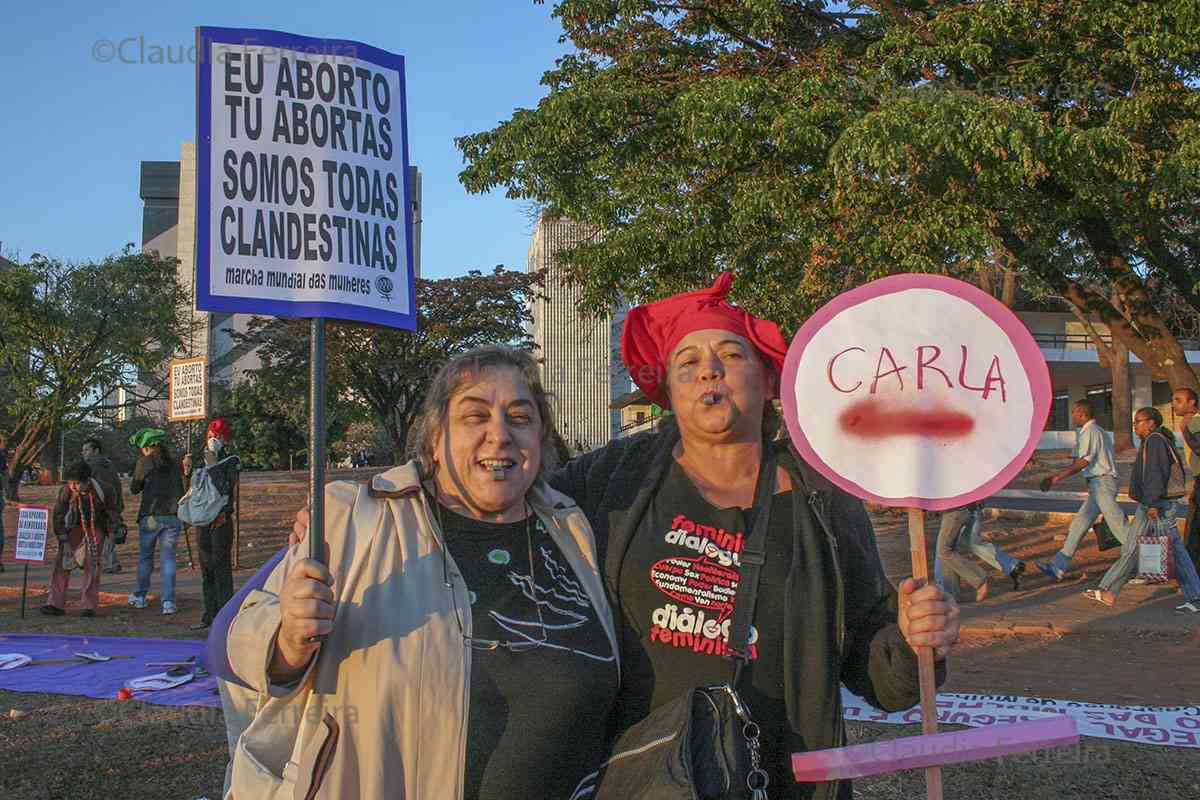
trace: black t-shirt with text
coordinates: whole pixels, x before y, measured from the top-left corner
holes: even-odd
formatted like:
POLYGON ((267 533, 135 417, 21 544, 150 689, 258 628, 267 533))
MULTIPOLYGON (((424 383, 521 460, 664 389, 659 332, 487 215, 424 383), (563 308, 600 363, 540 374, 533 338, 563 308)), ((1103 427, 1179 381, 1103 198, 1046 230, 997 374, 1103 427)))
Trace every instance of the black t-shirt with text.
POLYGON ((546 643, 526 652, 472 650, 464 800, 569 797, 581 779, 604 759, 606 726, 618 687, 615 655, 588 596, 556 544, 537 520, 532 533, 534 599, 531 595, 529 555, 526 522, 499 524, 480 522, 442 509, 446 543, 471 595, 473 638, 516 642, 541 640, 544 622, 546 643), (541 624, 535 602, 541 605, 541 624))
MULTIPOLYGON (((644 718, 649 712, 693 687, 731 682, 735 662, 725 655, 740 570, 740 557, 754 512, 739 508, 717 508, 707 502, 677 463, 672 463, 630 544, 620 571, 621 648, 624 672, 617 712, 621 731, 644 718)), ((770 798, 789 798, 799 791, 790 773, 789 755, 801 745, 787 724, 784 684, 785 585, 792 558, 792 493, 786 492, 773 495, 763 565, 750 635, 750 659, 737 689, 761 728, 763 766, 770 776, 770 798)))

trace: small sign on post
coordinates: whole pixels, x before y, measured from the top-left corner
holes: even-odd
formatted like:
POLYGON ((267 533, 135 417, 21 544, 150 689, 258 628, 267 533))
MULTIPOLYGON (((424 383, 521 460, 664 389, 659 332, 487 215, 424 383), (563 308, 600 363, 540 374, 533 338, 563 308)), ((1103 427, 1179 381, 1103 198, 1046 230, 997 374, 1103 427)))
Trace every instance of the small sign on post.
POLYGON ((25 616, 29 563, 40 564, 44 562, 48 535, 50 510, 46 505, 22 504, 19 508, 14 560, 18 562, 24 562, 20 615, 23 620, 25 616))
POLYGON ((172 360, 169 369, 169 388, 168 421, 175 422, 201 420, 207 418, 207 388, 208 380, 207 359, 202 357, 172 360))
MULTIPOLYGON (((780 396, 791 440, 807 462, 835 484, 859 498, 886 506, 907 508, 913 577, 921 584, 929 579, 924 527, 926 510, 944 511, 986 498, 1007 484, 1020 471, 1035 449, 1051 403, 1051 383, 1041 350, 1023 323, 999 301, 967 283, 942 276, 907 274, 877 280, 840 295, 808 319, 792 341, 785 363, 780 396)), ((917 647, 923 734, 937 733, 934 657, 930 647, 917 647)), ((941 765, 950 759, 924 762, 928 800, 942 800, 941 765)), ((797 779, 810 764, 823 768, 829 752, 794 757, 797 779)))

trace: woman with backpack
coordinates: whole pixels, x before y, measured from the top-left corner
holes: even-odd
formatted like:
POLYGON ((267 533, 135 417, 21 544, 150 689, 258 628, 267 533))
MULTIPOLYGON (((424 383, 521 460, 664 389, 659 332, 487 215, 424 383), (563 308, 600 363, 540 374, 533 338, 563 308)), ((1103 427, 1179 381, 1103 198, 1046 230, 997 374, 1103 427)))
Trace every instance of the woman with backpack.
POLYGON ((191 482, 195 469, 202 466, 216 493, 226 498, 226 502, 209 523, 193 525, 196 532, 202 573, 204 609, 201 621, 191 626, 192 631, 207 629, 219 611, 233 595, 232 560, 235 502, 241 462, 232 450, 232 428, 227 420, 219 417, 213 419, 207 427, 204 450, 200 453, 183 457, 184 482, 191 482))
POLYGON ((161 547, 160 569, 162 585, 161 611, 165 615, 175 615, 176 543, 182 527, 177 515, 179 500, 183 492, 181 468, 167 448, 165 430, 154 428, 142 428, 130 438, 130 445, 141 450, 130 485, 131 494, 142 495, 138 512, 139 544, 139 561, 136 591, 128 596, 128 605, 135 608, 146 608, 156 545, 161 547))

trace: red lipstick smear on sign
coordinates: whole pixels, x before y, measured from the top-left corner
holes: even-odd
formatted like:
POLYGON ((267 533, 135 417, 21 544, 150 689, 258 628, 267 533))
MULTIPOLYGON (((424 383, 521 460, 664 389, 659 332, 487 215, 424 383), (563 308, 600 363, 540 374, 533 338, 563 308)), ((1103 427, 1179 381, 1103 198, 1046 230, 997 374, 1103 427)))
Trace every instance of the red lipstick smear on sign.
POLYGON ((839 415, 838 423, 843 433, 860 438, 875 440, 896 436, 911 435, 949 439, 965 437, 972 432, 975 426, 974 420, 966 414, 948 408, 912 409, 893 409, 875 399, 865 399, 850 406, 839 415))

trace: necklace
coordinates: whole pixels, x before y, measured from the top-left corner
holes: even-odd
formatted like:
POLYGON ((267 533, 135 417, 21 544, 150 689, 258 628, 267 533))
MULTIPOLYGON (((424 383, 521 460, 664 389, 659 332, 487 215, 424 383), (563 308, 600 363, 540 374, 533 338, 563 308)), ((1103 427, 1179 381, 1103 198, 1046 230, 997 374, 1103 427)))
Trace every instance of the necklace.
POLYGON ((527 586, 537 614, 540 635, 538 639, 529 638, 519 641, 510 641, 478 638, 466 635, 453 585, 450 580, 449 569, 450 554, 445 539, 445 529, 442 505, 434 494, 422 485, 428 503, 432 505, 435 511, 437 526, 435 537, 442 551, 443 573, 443 583, 445 588, 451 592, 455 618, 464 644, 474 650, 483 651, 491 651, 503 649, 513 653, 527 652, 541 647, 548 640, 541 605, 537 598, 532 541, 532 531, 536 516, 529 504, 525 502, 526 518, 525 533, 526 531, 529 574, 523 581, 527 586))

